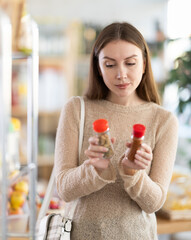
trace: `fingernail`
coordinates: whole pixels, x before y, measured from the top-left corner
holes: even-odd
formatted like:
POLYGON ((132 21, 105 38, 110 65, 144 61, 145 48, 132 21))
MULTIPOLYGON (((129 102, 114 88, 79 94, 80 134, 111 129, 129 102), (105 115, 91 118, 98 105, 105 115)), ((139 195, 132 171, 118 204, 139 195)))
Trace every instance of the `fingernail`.
POLYGON ((103 147, 103 151, 106 152, 108 152, 109 149, 105 147, 103 147))

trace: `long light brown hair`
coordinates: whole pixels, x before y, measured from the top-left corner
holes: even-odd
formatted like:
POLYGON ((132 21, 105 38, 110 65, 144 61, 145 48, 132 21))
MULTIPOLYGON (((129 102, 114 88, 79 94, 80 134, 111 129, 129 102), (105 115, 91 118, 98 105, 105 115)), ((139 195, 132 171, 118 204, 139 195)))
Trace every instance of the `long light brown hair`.
POLYGON ((149 102, 153 102, 159 104, 160 104, 160 98, 158 93, 157 86, 154 79, 152 70, 151 65, 149 49, 146 42, 141 34, 135 27, 130 24, 126 22, 115 22, 105 27, 101 32, 97 38, 94 44, 91 55, 90 60, 89 83, 85 96, 90 99, 106 99, 109 92, 110 91, 105 84, 101 75, 99 71, 99 64, 98 59, 100 51, 109 43, 113 41, 119 40, 123 40, 133 44, 140 48, 142 52, 143 58, 145 62, 145 71, 143 75, 140 83, 136 90, 139 97, 144 100, 149 102))

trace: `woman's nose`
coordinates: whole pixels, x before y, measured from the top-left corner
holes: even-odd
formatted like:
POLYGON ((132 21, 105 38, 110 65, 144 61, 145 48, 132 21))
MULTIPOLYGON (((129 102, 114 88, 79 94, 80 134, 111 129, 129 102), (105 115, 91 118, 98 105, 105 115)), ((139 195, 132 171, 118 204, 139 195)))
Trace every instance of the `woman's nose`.
POLYGON ((126 69, 125 69, 121 67, 121 68, 118 69, 117 74, 117 79, 121 80, 122 79, 126 79, 127 77, 127 73, 126 69))

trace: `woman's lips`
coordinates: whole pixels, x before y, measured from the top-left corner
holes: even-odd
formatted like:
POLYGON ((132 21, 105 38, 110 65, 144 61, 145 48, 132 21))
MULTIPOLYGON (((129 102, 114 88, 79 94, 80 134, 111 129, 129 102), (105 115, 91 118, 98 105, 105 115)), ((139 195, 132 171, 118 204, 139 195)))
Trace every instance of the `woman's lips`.
POLYGON ((125 89, 130 83, 126 83, 124 84, 118 84, 115 86, 121 89, 125 89))

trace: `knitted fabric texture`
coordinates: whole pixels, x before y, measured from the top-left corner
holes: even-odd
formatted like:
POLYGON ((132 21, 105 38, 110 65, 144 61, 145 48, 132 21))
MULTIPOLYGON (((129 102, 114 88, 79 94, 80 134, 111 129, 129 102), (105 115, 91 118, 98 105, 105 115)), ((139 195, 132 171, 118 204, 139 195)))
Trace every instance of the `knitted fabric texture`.
POLYGON ((84 134, 81 155, 78 160, 78 141, 80 114, 80 100, 76 97, 71 97, 63 108, 61 113, 57 131, 55 153, 56 181, 58 193, 63 200, 67 202, 68 208, 72 201, 78 199, 78 203, 74 214, 72 236, 72 240, 157 240, 157 228, 155 212, 161 208, 164 203, 171 178, 176 154, 178 134, 178 122, 176 117, 170 112, 158 105, 150 102, 146 102, 137 106, 125 106, 112 103, 106 100, 99 100, 91 101, 85 98, 85 115, 84 134), (115 137, 114 149, 115 153, 110 162, 108 169, 99 174, 93 166, 86 164, 87 158, 83 152, 89 147, 88 139, 95 134, 92 127, 92 123, 99 118, 107 119, 109 124, 111 137, 115 137), (136 172, 134 176, 125 175, 121 166, 120 161, 126 149, 126 142, 131 140, 132 126, 137 123, 144 124, 146 127, 144 142, 151 146, 153 153, 153 159, 151 165, 145 170, 140 170, 136 172))

